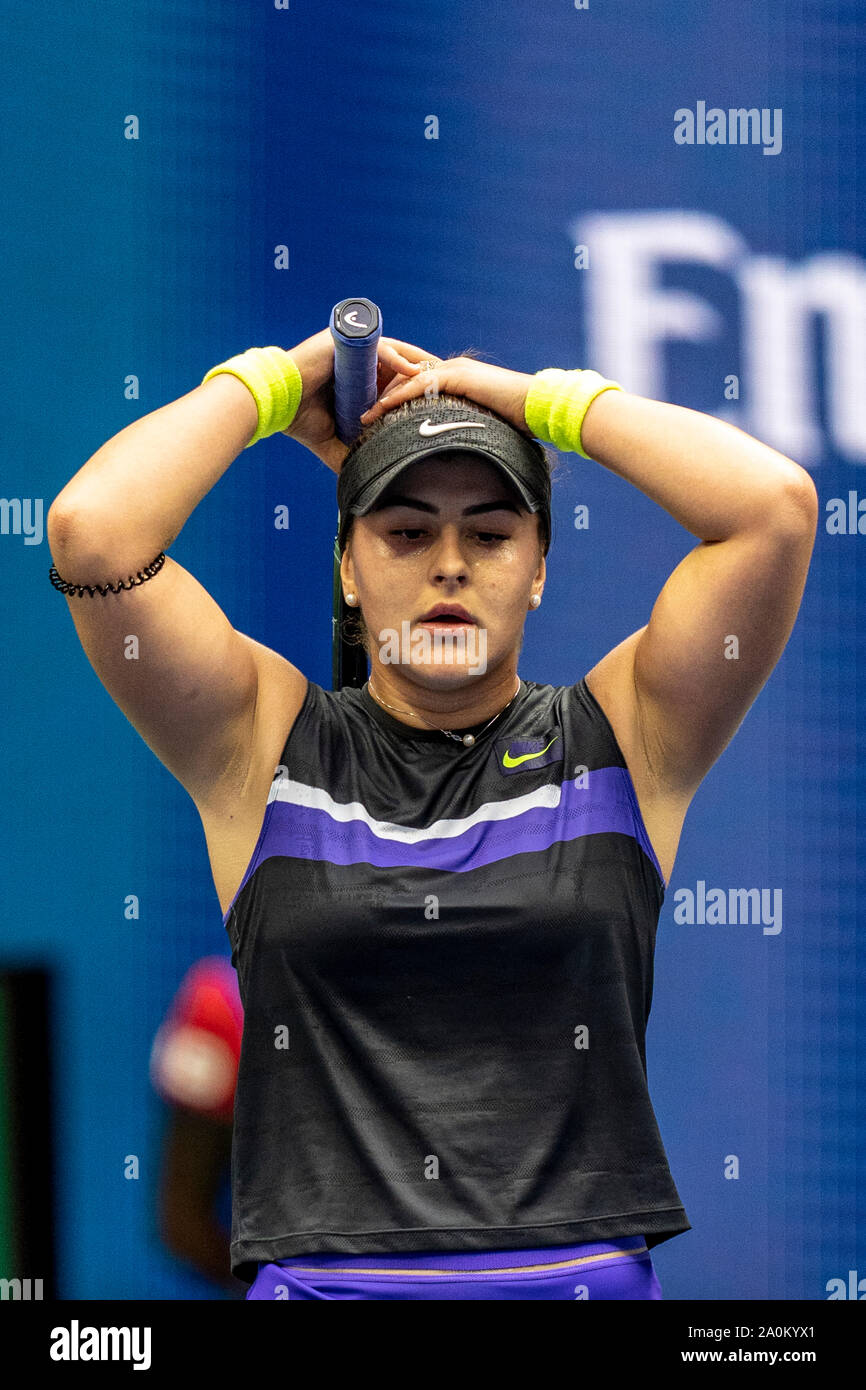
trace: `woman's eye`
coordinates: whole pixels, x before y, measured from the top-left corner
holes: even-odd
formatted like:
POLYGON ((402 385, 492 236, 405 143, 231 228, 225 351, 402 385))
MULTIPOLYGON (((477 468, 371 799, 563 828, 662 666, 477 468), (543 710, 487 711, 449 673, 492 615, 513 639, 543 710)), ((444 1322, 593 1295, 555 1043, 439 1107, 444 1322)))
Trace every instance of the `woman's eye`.
MULTIPOLYGON (((427 534, 422 528, 395 528, 390 534, 396 537, 400 537, 410 541, 415 540, 427 534)), ((500 533, 482 532, 476 532, 476 537, 483 545, 487 546, 500 543, 510 538, 500 533)))

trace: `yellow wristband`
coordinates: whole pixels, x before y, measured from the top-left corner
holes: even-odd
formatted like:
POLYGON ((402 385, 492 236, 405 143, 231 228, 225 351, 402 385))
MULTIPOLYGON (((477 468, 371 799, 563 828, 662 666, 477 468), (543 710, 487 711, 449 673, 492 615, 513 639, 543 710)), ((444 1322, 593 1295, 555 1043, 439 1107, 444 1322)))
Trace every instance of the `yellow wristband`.
POLYGON ((564 452, 577 452, 589 459, 582 446, 581 431, 586 412, 593 399, 607 389, 623 390, 620 385, 592 370, 567 370, 556 368, 547 368, 535 374, 524 404, 524 413, 527 425, 535 437, 553 445, 564 452))
POLYGON ((219 373, 226 372, 237 376, 248 388, 256 401, 258 413, 258 425, 256 431, 246 448, 265 438, 288 428, 294 418, 301 400, 303 385, 299 370, 289 353, 276 346, 251 348, 210 369, 203 379, 201 385, 219 373))

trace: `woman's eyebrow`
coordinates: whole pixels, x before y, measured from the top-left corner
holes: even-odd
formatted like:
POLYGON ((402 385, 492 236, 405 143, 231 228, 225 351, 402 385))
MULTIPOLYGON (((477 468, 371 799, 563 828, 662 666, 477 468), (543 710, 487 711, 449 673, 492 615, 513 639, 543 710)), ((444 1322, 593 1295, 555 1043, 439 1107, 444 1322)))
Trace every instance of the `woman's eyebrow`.
MULTIPOLYGON (((431 504, 422 500, 401 495, 391 494, 385 500, 373 506, 372 511, 379 511, 402 506, 437 515, 440 509, 431 504)), ((503 498, 497 500, 475 504, 463 510, 462 516, 471 516, 493 511, 504 510, 513 512, 517 515, 521 515, 521 509, 517 504, 509 499, 503 498)))

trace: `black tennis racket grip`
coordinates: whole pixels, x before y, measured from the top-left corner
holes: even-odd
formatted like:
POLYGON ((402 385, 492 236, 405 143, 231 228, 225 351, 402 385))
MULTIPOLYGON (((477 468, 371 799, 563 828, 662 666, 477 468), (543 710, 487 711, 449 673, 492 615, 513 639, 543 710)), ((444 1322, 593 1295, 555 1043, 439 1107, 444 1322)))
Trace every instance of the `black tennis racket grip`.
POLYGON ((366 298, 344 299, 331 311, 330 328, 334 342, 334 375, 335 419, 338 438, 347 446, 362 432, 361 415, 374 404, 377 397, 377 378, 378 344, 382 329, 382 319, 379 307, 366 298))

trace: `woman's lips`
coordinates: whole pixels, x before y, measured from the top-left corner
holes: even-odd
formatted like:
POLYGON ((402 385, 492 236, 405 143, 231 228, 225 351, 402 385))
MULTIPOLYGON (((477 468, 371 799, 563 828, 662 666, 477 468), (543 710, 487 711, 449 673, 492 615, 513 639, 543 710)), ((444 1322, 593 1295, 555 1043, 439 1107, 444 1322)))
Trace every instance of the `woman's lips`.
POLYGON ((418 621, 424 623, 446 620, 450 623, 459 622, 474 624, 474 620, 465 606, 456 601, 453 605, 446 602, 441 602, 432 606, 425 618, 418 621))
POLYGON ((456 618, 451 619, 438 617, 431 619, 423 620, 418 626, 433 628, 444 628, 449 629, 466 628, 476 625, 469 620, 456 618))

